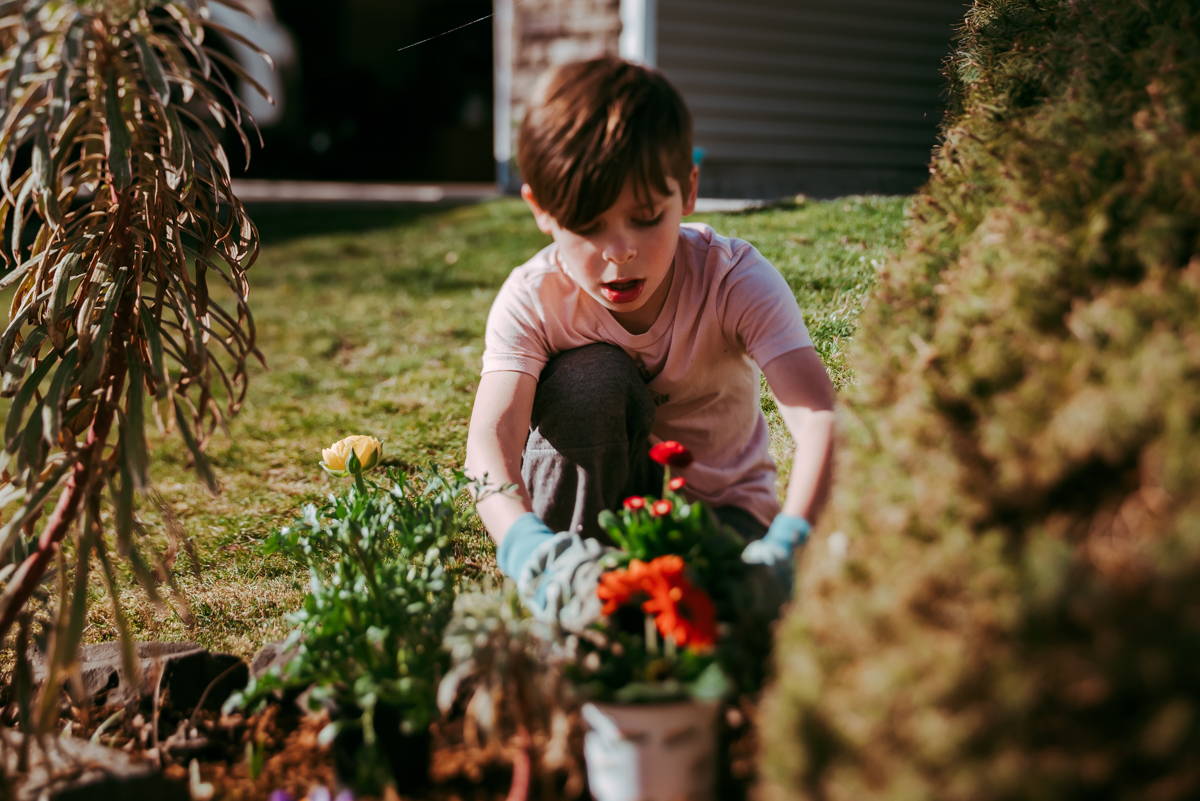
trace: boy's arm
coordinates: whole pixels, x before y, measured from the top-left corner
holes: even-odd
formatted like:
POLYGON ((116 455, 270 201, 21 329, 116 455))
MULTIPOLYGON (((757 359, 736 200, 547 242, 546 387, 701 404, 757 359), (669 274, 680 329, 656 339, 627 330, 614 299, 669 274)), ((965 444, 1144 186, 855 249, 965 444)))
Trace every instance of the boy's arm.
POLYGON ((581 631, 599 616, 600 603, 595 591, 601 571, 600 560, 608 549, 593 540, 584 541, 576 534, 566 532, 554 533, 533 512, 528 492, 521 478, 521 461, 529 427, 537 380, 528 374, 513 371, 489 372, 482 376, 472 413, 467 439, 466 472, 472 477, 486 480, 489 491, 505 485, 516 485, 516 492, 486 492, 476 503, 477 512, 497 546, 497 560, 502 572, 517 582, 522 601, 541 619, 552 620, 571 631, 581 631))
POLYGON ((786 352, 761 368, 776 399, 781 416, 796 444, 789 483, 781 514, 814 523, 828 497, 831 483, 834 445, 834 390, 819 356, 811 346, 786 352))
POLYGON ((528 432, 537 380, 531 375, 514 371, 486 372, 481 378, 471 416, 467 440, 465 470, 470 477, 486 480, 489 492, 477 502, 477 511, 489 534, 499 546, 515 522, 524 515, 532 513, 532 506, 521 476, 521 459, 528 432), (496 492, 501 486, 516 485, 516 492, 496 492))
POLYGON ((782 418, 796 443, 791 474, 782 510, 761 539, 750 542, 741 553, 743 562, 766 570, 773 581, 749 583, 761 594, 755 604, 765 614, 773 617, 791 594, 794 567, 793 554, 807 539, 811 524, 819 513, 829 493, 832 471, 834 432, 833 389, 820 358, 812 347, 802 347, 780 355, 763 366, 763 372, 776 399, 782 418))

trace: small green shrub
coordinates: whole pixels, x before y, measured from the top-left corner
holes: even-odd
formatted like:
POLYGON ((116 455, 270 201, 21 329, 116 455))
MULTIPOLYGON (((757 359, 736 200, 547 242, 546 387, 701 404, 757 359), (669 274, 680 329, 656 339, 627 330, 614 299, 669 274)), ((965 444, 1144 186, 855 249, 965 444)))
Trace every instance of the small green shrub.
POLYGON ((377 753, 374 719, 383 710, 389 720, 399 717, 401 735, 424 734, 436 714, 437 685, 449 662, 441 643, 455 600, 454 578, 447 568, 446 552, 461 523, 461 506, 456 503, 470 482, 459 472, 447 477, 430 474, 417 483, 398 471, 391 471, 388 488, 356 476, 356 485, 330 497, 323 506, 306 505, 299 520, 268 538, 265 551, 282 552, 308 565, 311 585, 302 608, 290 617, 295 626, 284 647, 297 647, 289 662, 253 681, 229 705, 255 707, 282 690, 310 688, 309 707, 330 710, 333 719, 321 737, 332 739, 349 730, 360 729, 365 751, 357 755, 359 789, 374 790, 388 783, 387 754, 377 753))
POLYGON ((847 399, 846 436, 831 517, 848 538, 848 552, 839 558, 815 541, 798 578, 801 595, 779 632, 778 682, 764 705, 768 799, 1182 799, 1200 796, 1200 672, 1200 459, 1200 162, 1200 7, 1181 0, 1088 3, 980 0, 970 8, 950 62, 951 108, 929 184, 914 203, 906 251, 886 267, 864 315, 851 359, 858 380, 847 399))

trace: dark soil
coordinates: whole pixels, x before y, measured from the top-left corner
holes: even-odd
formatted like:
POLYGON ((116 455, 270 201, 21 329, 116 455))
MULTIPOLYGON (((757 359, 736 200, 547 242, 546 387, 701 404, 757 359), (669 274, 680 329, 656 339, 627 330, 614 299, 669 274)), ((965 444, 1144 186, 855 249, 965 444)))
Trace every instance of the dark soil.
MULTIPOLYGON (((318 742, 318 735, 328 721, 327 714, 304 713, 294 705, 274 705, 255 715, 223 714, 198 710, 188 716, 172 713, 168 699, 157 715, 127 712, 105 728, 99 739, 102 744, 157 760, 167 776, 187 782, 190 762, 196 759, 202 782, 212 784, 217 801, 264 801, 275 789, 284 789, 300 800, 315 786, 338 787, 333 752, 318 742)), ((572 737, 571 751, 548 770, 540 757, 547 749, 546 737, 535 732, 522 743, 515 737, 504 745, 481 744, 460 719, 437 723, 432 730, 428 785, 400 795, 390 788, 379 801, 499 801, 510 799, 573 801, 588 798, 581 753, 581 737, 572 737)), ((719 779, 718 797, 725 801, 745 799, 755 774, 754 707, 749 701, 727 708, 722 729, 722 749, 728 756, 719 779)), ((87 738, 118 709, 114 706, 88 709, 70 707, 63 712, 73 735, 87 738)), ((375 796, 356 796, 357 801, 377 801, 375 796)))

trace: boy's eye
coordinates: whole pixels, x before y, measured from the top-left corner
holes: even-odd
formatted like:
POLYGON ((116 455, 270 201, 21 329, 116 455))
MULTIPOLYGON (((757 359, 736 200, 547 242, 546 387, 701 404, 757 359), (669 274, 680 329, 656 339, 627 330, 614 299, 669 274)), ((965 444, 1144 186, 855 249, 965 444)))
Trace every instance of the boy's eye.
POLYGON ((639 226, 644 227, 653 227, 663 220, 664 212, 660 212, 657 215, 649 219, 635 219, 634 223, 639 226))

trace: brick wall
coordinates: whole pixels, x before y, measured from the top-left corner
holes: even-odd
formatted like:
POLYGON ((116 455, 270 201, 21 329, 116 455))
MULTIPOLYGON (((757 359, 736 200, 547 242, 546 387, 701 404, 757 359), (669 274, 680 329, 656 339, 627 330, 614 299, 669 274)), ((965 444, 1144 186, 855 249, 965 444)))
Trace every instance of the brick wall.
MULTIPOLYGON (((507 30, 497 30, 498 35, 508 37, 511 56, 508 93, 509 121, 514 136, 538 78, 553 65, 607 53, 618 54, 621 28, 620 13, 620 0, 497 0, 508 5, 510 24, 507 30)), ((516 177, 503 175, 506 171, 501 169, 501 183, 511 183, 516 177)), ((498 54, 505 48, 497 48, 498 54)))

